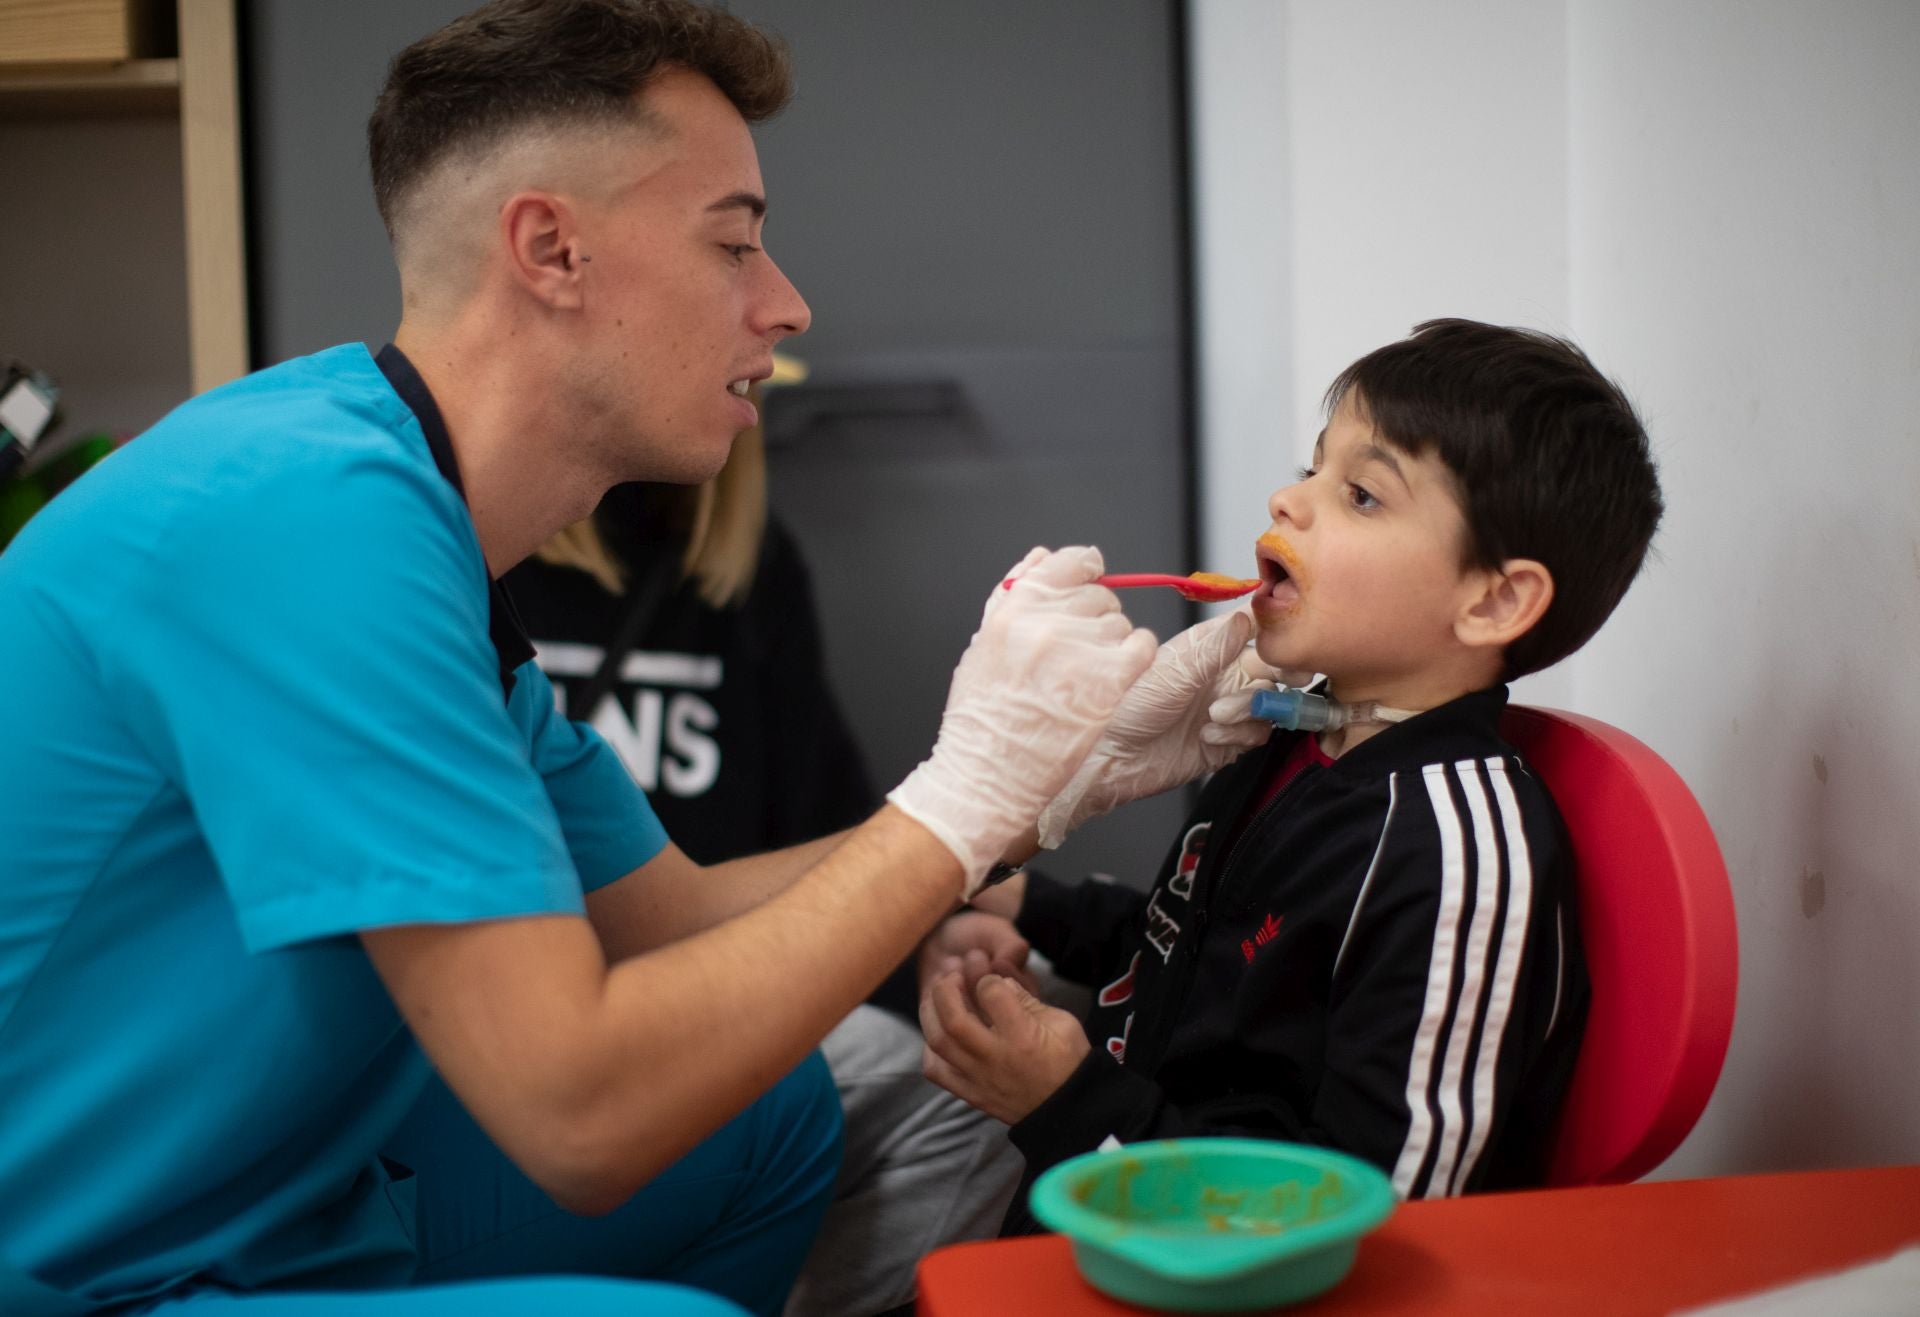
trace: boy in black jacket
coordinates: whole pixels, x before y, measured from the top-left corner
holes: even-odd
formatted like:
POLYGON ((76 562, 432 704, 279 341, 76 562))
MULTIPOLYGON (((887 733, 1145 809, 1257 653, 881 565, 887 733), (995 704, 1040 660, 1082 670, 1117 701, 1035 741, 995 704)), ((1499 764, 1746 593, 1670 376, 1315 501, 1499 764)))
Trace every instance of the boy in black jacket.
MULTIPOLYGON (((1379 705, 1379 717, 1318 734, 1284 732, 1213 779, 1162 863, 1151 891, 1022 875, 978 899, 1096 997, 1084 1022, 1042 1003, 978 951, 950 945, 963 964, 931 983, 922 1001, 928 1077, 1007 1124, 1032 1178, 1053 1164, 1106 1143, 1172 1136, 1259 1135, 1335 1146, 1380 1165, 1404 1198, 1537 1183, 1582 1033, 1587 991, 1561 824, 1546 791, 1497 730, 1509 680, 1565 658, 1599 629, 1639 569, 1663 508, 1645 434, 1629 403, 1574 346, 1539 333, 1439 320, 1353 364, 1334 382, 1312 466, 1268 501, 1273 524, 1256 546, 1262 584, 1251 602, 1259 658, 1279 669, 1325 674, 1325 695, 1347 706, 1379 705)), ((1042 818, 1042 840, 1081 820, 1072 787, 1042 818)), ((1021 1186, 1007 1228, 1031 1229, 1021 1186)))

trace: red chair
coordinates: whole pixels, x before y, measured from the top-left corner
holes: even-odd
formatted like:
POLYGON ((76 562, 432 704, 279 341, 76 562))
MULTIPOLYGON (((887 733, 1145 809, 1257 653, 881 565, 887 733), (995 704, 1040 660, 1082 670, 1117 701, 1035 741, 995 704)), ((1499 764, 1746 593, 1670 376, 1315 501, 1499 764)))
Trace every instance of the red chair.
MULTIPOLYGON (((1510 705, 1501 729, 1552 792, 1571 839, 1591 1000, 1584 1039, 1550 1159, 1548 1187, 1620 1184, 1639 1178, 1669 1156, 1695 1124, 1718 1079, 1731 1033, 1737 982, 1737 936, 1730 885, 1717 843, 1696 800, 1674 770, 1645 744, 1619 729, 1580 714, 1510 705)), ((924 1317, 1135 1312, 1097 1294, 1078 1278, 1064 1239, 1041 1237, 948 1246, 922 1260, 918 1310, 924 1317)), ((1384 1230, 1399 1235, 1400 1256, 1419 1258, 1418 1246, 1451 1250, 1447 1223, 1524 1197, 1533 1211, 1531 1196, 1493 1195, 1484 1199, 1411 1203, 1384 1230)), ((1415 1304, 1365 1298, 1347 1286, 1354 1311, 1412 1311, 1447 1305, 1428 1292, 1415 1304)), ((1487 1286, 1504 1303, 1515 1294, 1515 1278, 1501 1271, 1487 1286)), ((1489 1311, 1500 1305, 1469 1298, 1447 1310, 1489 1311)), ((1594 1223, 1591 1205, 1577 1215, 1583 1229, 1594 1223)), ((1484 1227, 1470 1223, 1469 1241, 1486 1237, 1484 1227)))
POLYGON ((1547 786, 1568 826, 1575 866, 1581 934, 1592 992, 1586 1030, 1547 1171, 1549 1186, 1626 1183, 1652 1170, 1676 1148, 1697 1121, 1720 1075, 1732 1028, 1737 984, 1737 933, 1730 885, 1718 845, 1694 796, 1673 769, 1639 739, 1596 719, 1556 710, 1512 705, 1504 716, 1502 731, 1547 786))

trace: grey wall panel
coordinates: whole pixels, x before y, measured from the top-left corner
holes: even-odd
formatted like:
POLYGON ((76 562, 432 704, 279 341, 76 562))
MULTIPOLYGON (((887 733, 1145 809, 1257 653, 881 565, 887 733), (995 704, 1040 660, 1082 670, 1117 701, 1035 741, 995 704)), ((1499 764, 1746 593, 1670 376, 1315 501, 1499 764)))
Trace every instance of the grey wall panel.
POLYGON ((256 366, 343 342, 385 342, 399 321, 399 288, 386 238, 373 201, 365 148, 365 128, 389 61, 405 45, 474 6, 454 0, 241 0, 249 205, 249 230, 256 366))
POLYGON ((925 346, 1003 345, 1047 351, 1066 346, 1173 344, 1179 336, 1178 190, 1169 7, 1165 0, 956 0, 920 4, 885 0, 740 0, 731 8, 781 31, 794 50, 798 87, 793 107, 761 130, 763 166, 774 202, 768 243, 816 307, 809 351, 831 355, 846 345, 876 346, 900 338, 925 346))
MULTIPOLYGON (((815 327, 793 346, 823 383, 892 379, 957 380, 964 400, 958 416, 817 422, 772 451, 773 496, 818 569, 831 672, 852 705, 878 775, 896 778, 926 753, 952 665, 978 617, 982 586, 1034 544, 1100 543, 1115 568, 1186 570, 1187 531, 1179 136, 1174 16, 1165 0, 999 0, 912 4, 883 0, 737 0, 733 9, 782 31, 795 52, 799 86, 793 108, 758 134, 772 205, 766 243, 811 301, 815 327)), ((1093 868, 1144 884, 1181 819, 1179 793, 1105 819, 1071 840, 1054 862, 1062 872, 1093 868)), ((1128 613, 1164 636, 1184 623, 1190 611, 1169 593, 1134 593, 1128 613)), ((773 396, 768 415, 777 428, 789 399, 773 396)))

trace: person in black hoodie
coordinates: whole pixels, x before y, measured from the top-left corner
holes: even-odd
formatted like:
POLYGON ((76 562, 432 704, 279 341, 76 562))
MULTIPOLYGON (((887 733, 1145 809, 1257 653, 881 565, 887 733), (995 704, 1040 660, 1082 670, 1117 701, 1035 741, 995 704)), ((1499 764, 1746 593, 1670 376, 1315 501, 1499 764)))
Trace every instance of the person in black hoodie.
POLYGON ((879 806, 879 797, 827 678, 809 571, 790 532, 767 509, 763 440, 758 425, 740 435, 719 475, 701 485, 627 484, 611 488, 591 518, 568 528, 507 574, 505 582, 567 716, 587 722, 614 747, 678 846, 704 865, 793 845, 856 825, 879 806))
MULTIPOLYGON (((1044 1004, 1008 976, 976 966, 937 978, 921 1000, 927 1076, 1006 1125, 1027 1172, 1003 1229, 1031 1231, 1024 1190, 1047 1167, 1107 1143, 1176 1136, 1249 1135, 1335 1146, 1381 1166, 1403 1198, 1537 1184, 1582 1035, 1587 995, 1564 833, 1549 793, 1498 731, 1510 680, 1565 658, 1599 629, 1639 570, 1663 509, 1647 437, 1629 402, 1574 345, 1541 333, 1437 320, 1355 362, 1333 382, 1312 465, 1268 500, 1273 527, 1256 544, 1262 584, 1250 600, 1258 657, 1276 668, 1325 674, 1321 689, 1351 720, 1318 733, 1286 730, 1212 779, 1162 861, 1151 891, 1022 875, 974 902, 1005 917, 1063 975, 1095 990, 1084 1021, 1044 1004)), ((1043 846, 1104 806, 1070 785, 1040 819, 1043 846)), ((1215 706, 1215 718, 1243 717, 1251 694, 1215 706)))

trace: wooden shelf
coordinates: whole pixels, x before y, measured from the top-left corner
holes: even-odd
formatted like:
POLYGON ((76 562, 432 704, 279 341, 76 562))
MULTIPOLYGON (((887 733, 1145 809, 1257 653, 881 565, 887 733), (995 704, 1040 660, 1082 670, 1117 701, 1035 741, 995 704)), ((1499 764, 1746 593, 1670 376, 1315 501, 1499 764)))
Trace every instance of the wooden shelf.
POLYGON ((245 374, 249 367, 237 59, 234 0, 180 0, 173 6, 178 43, 146 48, 179 50, 178 59, 142 59, 87 65, 0 63, 0 124, 9 120, 168 116, 179 122, 185 229, 185 264, 192 393, 199 393, 245 374))
POLYGON ((181 86, 180 61, 173 59, 154 59, 93 66, 10 64, 0 63, 0 120, 129 116, 170 116, 179 113, 181 86))

